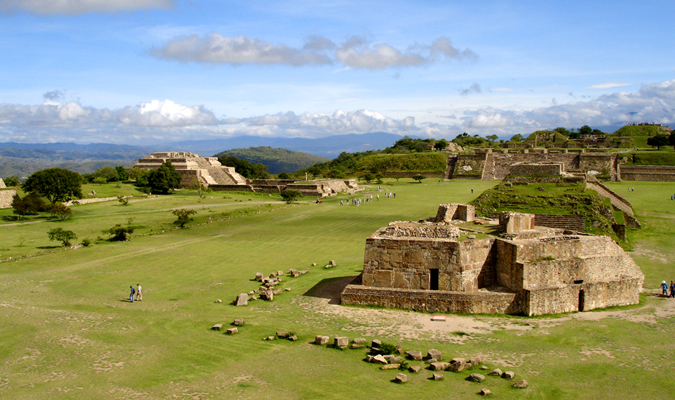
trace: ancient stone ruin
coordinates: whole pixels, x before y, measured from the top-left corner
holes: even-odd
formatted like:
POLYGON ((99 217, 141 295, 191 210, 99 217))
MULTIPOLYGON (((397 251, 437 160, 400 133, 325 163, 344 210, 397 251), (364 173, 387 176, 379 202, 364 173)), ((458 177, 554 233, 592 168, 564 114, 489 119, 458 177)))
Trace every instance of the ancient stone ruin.
POLYGON ((509 212, 501 213, 499 221, 481 221, 482 225, 472 223, 475 217, 473 206, 461 204, 445 204, 440 206, 436 217, 423 222, 392 222, 366 239, 363 273, 341 294, 341 304, 374 305, 420 310, 465 313, 491 313, 535 315, 580 311, 638 303, 644 276, 638 265, 609 237, 591 235, 573 231, 536 226, 534 215, 509 212), (495 233, 485 229, 485 223, 491 224, 495 233))
POLYGON ((234 167, 227 167, 222 165, 216 157, 200 157, 195 154, 184 152, 160 152, 158 153, 153 153, 139 160, 134 166, 143 169, 157 169, 163 162, 170 161, 176 170, 182 177, 181 186, 189 186, 197 182, 205 186, 218 185, 246 185, 246 179, 235 171, 234 167))
POLYGON ((143 169, 157 169, 163 162, 170 161, 176 170, 182 177, 181 186, 188 187, 198 183, 215 191, 244 191, 262 193, 280 193, 284 190, 289 189, 299 190, 303 196, 324 197, 344 193, 353 194, 361 190, 354 178, 345 180, 337 179, 310 181, 304 181, 272 179, 248 180, 235 171, 234 167, 223 166, 216 157, 201 157, 193 153, 181 152, 161 152, 151 154, 139 160, 134 166, 143 169))

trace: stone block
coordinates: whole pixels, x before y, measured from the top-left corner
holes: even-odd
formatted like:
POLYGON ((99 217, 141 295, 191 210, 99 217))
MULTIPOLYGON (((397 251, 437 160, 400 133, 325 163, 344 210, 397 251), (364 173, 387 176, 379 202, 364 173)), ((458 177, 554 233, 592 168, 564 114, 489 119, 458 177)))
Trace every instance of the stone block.
POLYGON ((437 381, 440 380, 441 380, 445 377, 441 374, 435 373, 432 375, 432 379, 437 381))
POLYGON ((398 383, 403 383, 407 382, 407 375, 403 374, 404 373, 400 373, 395 377, 395 381, 398 383))
POLYGON ((522 380, 515 382, 513 385, 514 388, 523 389, 528 387, 528 382, 525 380, 522 380))
POLYGON ((379 348, 381 345, 381 341, 377 339, 373 339, 371 343, 371 347, 375 348, 379 348))
POLYGON ((406 353, 409 358, 413 360, 422 360, 423 357, 422 352, 418 351, 407 351, 406 353))
POLYGON ((434 349, 430 349, 429 351, 428 349, 427 355, 425 358, 430 359, 434 358, 437 362, 438 361, 442 360, 442 353, 438 350, 434 349))
POLYGON ((477 394, 484 396, 490 395, 492 393, 489 389, 485 388, 484 388, 477 394))
POLYGON ((435 362, 430 365, 430 369, 434 371, 442 371, 446 369, 451 364, 444 362, 435 362))
POLYGON ((477 365, 476 366, 481 364, 481 358, 477 356, 469 358, 469 362, 473 365, 477 365))
POLYGON ((235 304, 237 306, 246 306, 248 303, 249 297, 247 293, 240 293, 237 297, 235 304))
POLYGON ((214 325, 213 325, 211 329, 214 330, 221 330, 223 325, 221 324, 216 324, 214 325))
POLYGON ((482 382, 485 380, 485 376, 481 374, 473 373, 466 378, 466 380, 473 382, 482 382))
POLYGON ((288 338, 289 336, 290 335, 286 332, 276 332, 276 336, 279 338, 288 338))
POLYGON ((450 361, 450 365, 448 369, 448 370, 454 372, 460 372, 464 370, 466 365, 466 362, 464 358, 454 358, 450 361))
POLYGON ((488 375, 495 376, 500 376, 502 375, 502 371, 498 368, 490 372, 488 375))
POLYGON ((515 373, 511 371, 506 371, 500 376, 504 379, 508 379, 509 380, 514 378, 515 377, 515 373))
POLYGON ((256 281, 262 282, 262 281, 264 277, 262 273, 256 273, 255 278, 256 281))
POLYGON ((400 368, 400 364, 386 364, 388 365, 384 365, 380 368, 383 370, 387 370, 398 369, 400 368))
POLYGON ((353 341, 353 343, 358 344, 365 344, 367 342, 365 338, 355 338, 353 341))
POLYGON ((315 339, 314 343, 318 345, 324 345, 328 343, 329 341, 329 337, 327 336, 323 336, 319 335, 315 337, 315 339))
POLYGON ((234 327, 236 328, 230 328, 226 330, 227 334, 233 334, 238 333, 238 328, 234 327))
POLYGON ((288 340, 291 341, 296 341, 298 340, 297 335, 292 335, 288 337, 288 340))
POLYGON ((388 364, 388 361, 381 355, 377 355, 372 358, 372 362, 374 363, 383 364, 388 364))
POLYGON ((349 345, 349 341, 348 337, 335 337, 334 340, 334 345, 337 347, 345 347, 349 345))
POLYGON ((243 326, 244 322, 244 320, 242 319, 235 319, 232 324, 232 325, 239 326, 243 326))

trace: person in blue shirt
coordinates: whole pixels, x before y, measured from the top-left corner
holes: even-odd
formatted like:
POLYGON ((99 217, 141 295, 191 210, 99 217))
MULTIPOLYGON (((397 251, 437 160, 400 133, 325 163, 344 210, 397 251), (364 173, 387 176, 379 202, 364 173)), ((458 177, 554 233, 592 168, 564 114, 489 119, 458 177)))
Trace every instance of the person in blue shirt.
POLYGON ((130 285, 130 302, 134 303, 134 298, 135 290, 132 285, 131 287, 130 285))
POLYGON ((662 295, 668 297, 668 286, 665 280, 663 280, 661 285, 662 289, 662 295))
POLYGON ((671 291, 670 293, 672 298, 675 298, 675 282, 671 281, 670 291, 671 291))

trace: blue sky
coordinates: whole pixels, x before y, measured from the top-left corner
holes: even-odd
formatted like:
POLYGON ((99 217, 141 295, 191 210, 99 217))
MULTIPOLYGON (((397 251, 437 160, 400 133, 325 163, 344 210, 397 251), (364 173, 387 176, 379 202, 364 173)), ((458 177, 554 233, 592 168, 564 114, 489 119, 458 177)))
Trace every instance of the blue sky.
POLYGON ((378 131, 450 139, 463 132, 504 137, 548 128, 619 125, 632 120, 675 124, 675 60, 672 4, 661 1, 479 1, 250 1, 246 2, 159 0, 0 0, 0 141, 43 142, 63 141, 141 144, 171 140, 206 139, 243 135, 310 137, 378 131))

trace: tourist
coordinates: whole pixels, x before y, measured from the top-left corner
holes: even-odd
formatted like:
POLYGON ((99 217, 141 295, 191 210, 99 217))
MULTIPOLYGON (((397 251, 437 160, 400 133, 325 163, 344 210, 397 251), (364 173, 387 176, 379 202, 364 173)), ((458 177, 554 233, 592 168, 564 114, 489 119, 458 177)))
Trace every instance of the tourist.
POLYGON ((377 200, 378 202, 380 197, 378 193, 377 195, 377 200))
POLYGON ((665 280, 663 280, 661 285, 662 289, 662 295, 668 297, 668 286, 665 280))
POLYGON ((343 200, 340 200, 340 206, 343 206, 343 200))
POLYGON ((471 192, 473 195, 474 190, 475 189, 471 188, 471 192))
POLYGON ((142 301, 142 288, 139 283, 138 285, 137 283, 136 296, 136 300, 141 301, 142 301))
POLYGON ((397 193, 393 192, 393 197, 396 198, 396 194, 397 193))
POLYGON ((131 287, 130 285, 130 302, 133 303, 134 301, 135 290, 132 285, 131 287))
POLYGON ((675 282, 671 281, 670 290, 671 291, 670 293, 672 298, 675 298, 675 282))

